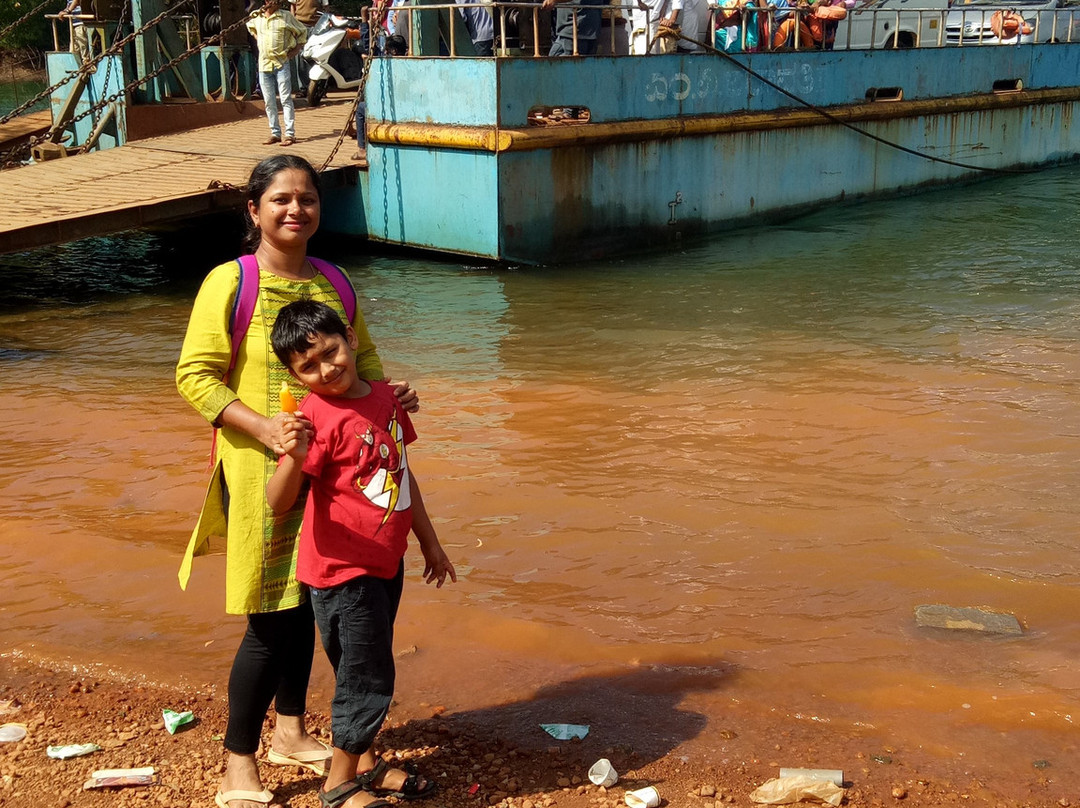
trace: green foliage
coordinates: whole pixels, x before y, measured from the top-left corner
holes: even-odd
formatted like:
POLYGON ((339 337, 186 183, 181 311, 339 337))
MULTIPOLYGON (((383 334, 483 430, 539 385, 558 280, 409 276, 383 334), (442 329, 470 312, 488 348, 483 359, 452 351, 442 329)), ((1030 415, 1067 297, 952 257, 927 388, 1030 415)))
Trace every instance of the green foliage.
POLYGON ((371 0, 330 0, 330 7, 333 13, 345 16, 354 17, 359 17, 363 9, 372 5, 371 0))
MULTIPOLYGON (((64 8, 64 0, 55 0, 39 12, 26 20, 15 28, 0 41, 0 51, 9 51, 26 48, 33 48, 41 50, 47 50, 52 48, 51 26, 44 16, 47 13, 56 13, 64 8)), ((38 4, 41 0, 0 0, 0 30, 4 29, 29 12, 38 4)))

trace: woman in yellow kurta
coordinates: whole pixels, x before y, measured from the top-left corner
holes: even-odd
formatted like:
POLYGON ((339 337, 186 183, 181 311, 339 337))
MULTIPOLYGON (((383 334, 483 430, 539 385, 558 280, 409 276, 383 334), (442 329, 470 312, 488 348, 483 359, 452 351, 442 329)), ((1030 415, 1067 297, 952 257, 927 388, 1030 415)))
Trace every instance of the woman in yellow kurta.
MULTIPOLYGON (((207 276, 195 301, 176 373, 179 393, 217 429, 217 458, 207 496, 180 570, 180 586, 187 587, 193 556, 206 553, 210 536, 226 536, 226 612, 248 615, 248 627, 235 658, 229 684, 229 721, 225 742, 230 758, 215 801, 220 808, 250 808, 270 803, 274 796, 262 786, 255 758, 265 714, 273 700, 278 717, 268 753, 269 762, 323 771, 331 750, 307 733, 303 720, 315 640, 313 615, 305 592, 295 577, 297 537, 304 505, 301 499, 290 513, 276 517, 266 504, 265 484, 276 468, 281 439, 278 395, 283 381, 289 383, 297 400, 304 394, 274 354, 268 337, 279 309, 297 299, 316 299, 331 305, 345 318, 343 305, 332 283, 307 260, 307 242, 318 228, 320 213, 318 175, 306 161, 289 154, 264 159, 254 170, 247 186, 248 230, 245 246, 255 254, 259 269, 258 301, 231 371, 232 351, 230 325, 240 272, 236 261, 218 266, 207 276)), ((361 342, 356 364, 363 379, 383 379, 383 369, 358 308, 351 323, 361 342)), ((395 388, 405 407, 416 409, 416 395, 404 382, 395 388)), ((394 769, 383 778, 389 788, 406 774, 394 769)))

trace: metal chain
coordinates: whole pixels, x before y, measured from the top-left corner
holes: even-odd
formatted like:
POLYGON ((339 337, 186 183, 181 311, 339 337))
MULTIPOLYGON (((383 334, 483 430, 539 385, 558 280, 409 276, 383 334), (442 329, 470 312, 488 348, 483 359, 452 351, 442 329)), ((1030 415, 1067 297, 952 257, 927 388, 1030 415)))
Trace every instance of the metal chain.
POLYGON ((357 89, 357 93, 352 102, 348 115, 335 144, 327 157, 317 170, 320 173, 326 170, 332 162, 344 141, 349 127, 349 122, 355 120, 356 111, 363 96, 373 60, 372 56, 368 55, 363 67, 359 85, 357 89))
MULTIPOLYGON (((127 14, 130 4, 130 0, 124 0, 121 7, 121 13, 116 25, 114 32, 114 43, 120 38, 126 19, 127 14)), ((108 59, 106 62, 106 69, 104 78, 101 87, 106 90, 109 86, 114 59, 108 59)), ((93 117, 93 124, 96 131, 98 124, 98 119, 95 114, 93 117)), ((79 153, 86 153, 85 145, 79 149, 79 153)))
POLYGON ((68 74, 65 78, 44 90, 24 104, 11 111, 0 118, 0 125, 6 123, 32 106, 42 99, 50 97, 54 91, 74 80, 78 75, 89 71, 92 66, 96 70, 96 65, 106 57, 120 53, 123 47, 170 14, 174 13, 176 8, 193 2, 193 0, 181 0, 175 6, 161 13, 146 23, 142 27, 115 43, 98 56, 81 66, 79 70, 68 74))
MULTIPOLYGON (((364 95, 374 56, 373 55, 375 37, 374 26, 381 27, 390 5, 390 0, 375 0, 373 6, 362 11, 361 18, 368 23, 369 36, 367 57, 363 62, 362 73, 356 95, 353 100, 346 121, 336 142, 329 155, 317 169, 320 173, 328 168, 343 143, 350 121, 355 121, 355 113, 364 95)), ((358 139, 361 134, 357 132, 358 139)))
POLYGON ((12 23, 0 30, 0 40, 2 40, 12 31, 24 22, 34 16, 47 6, 58 1, 56 0, 44 0, 39 5, 12 23))
POLYGON ((96 105, 72 119, 66 126, 71 126, 85 118, 96 110, 101 109, 143 84, 160 75, 196 53, 220 40, 227 34, 247 22, 248 18, 244 17, 207 40, 196 45, 175 57, 150 73, 134 80, 124 87, 110 95, 101 99, 96 105))

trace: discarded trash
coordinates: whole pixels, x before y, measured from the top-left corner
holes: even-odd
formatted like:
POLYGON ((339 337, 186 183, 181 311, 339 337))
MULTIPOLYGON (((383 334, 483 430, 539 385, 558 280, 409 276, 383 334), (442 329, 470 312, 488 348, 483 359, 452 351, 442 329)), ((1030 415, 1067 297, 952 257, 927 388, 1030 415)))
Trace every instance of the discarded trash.
POLYGON ((777 777, 768 781, 753 791, 749 796, 752 801, 758 803, 778 805, 805 801, 819 801, 834 806, 840 806, 845 791, 832 782, 804 776, 777 777))
POLYGON ((130 769, 114 769, 98 770, 93 772, 90 779, 84 783, 84 790, 107 787, 121 787, 130 786, 153 785, 158 781, 153 767, 143 767, 130 769))
POLYGON ((185 711, 179 713, 169 709, 164 709, 162 712, 166 730, 171 734, 175 734, 179 727, 194 721, 194 717, 192 711, 185 711))
POLYGON ((48 746, 46 752, 47 756, 52 759, 65 760, 71 758, 83 756, 98 751, 102 748, 95 743, 87 743, 85 744, 75 744, 55 746, 48 746))
POLYGON ((651 786, 625 793, 625 804, 631 808, 656 808, 660 802, 660 795, 655 787, 651 786))
POLYGON ((821 780, 830 782, 839 787, 843 787, 844 779, 842 770, 813 769, 799 768, 780 768, 778 777, 782 778, 796 776, 802 776, 809 777, 815 780, 821 780))
POLYGON ((478 792, 480 788, 480 783, 473 783, 469 788, 467 793, 471 796, 475 796, 478 792))
POLYGON ((540 724, 541 728, 554 738, 558 740, 569 740, 575 738, 584 738, 588 733, 590 728, 586 725, 568 724, 540 724))
POLYGON ((939 604, 935 605, 920 605, 915 607, 915 618, 917 626, 974 631, 993 634, 1016 635, 1023 635, 1023 629, 1016 617, 1012 614, 995 612, 971 607, 954 607, 939 604))
POLYGON ((7 723, 0 726, 0 742, 17 742, 23 740, 27 735, 27 729, 25 725, 14 723, 7 723))
POLYGON ((608 759, 600 759, 589 768, 588 775, 590 781, 595 785, 603 787, 609 787, 615 784, 618 779, 618 774, 608 759))

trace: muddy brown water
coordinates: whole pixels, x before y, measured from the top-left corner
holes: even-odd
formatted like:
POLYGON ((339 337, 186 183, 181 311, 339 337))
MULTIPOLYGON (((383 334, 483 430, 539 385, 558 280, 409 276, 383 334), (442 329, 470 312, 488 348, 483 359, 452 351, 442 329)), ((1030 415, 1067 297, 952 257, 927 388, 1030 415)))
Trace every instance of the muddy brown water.
MULTIPOLYGON (((676 252, 558 269, 483 269, 414 257, 367 256, 363 244, 324 239, 319 251, 351 269, 374 336, 393 376, 410 378, 424 399, 412 461, 461 582, 440 591, 420 585, 415 551, 398 633, 402 703, 494 712, 502 705, 541 704, 550 721, 574 721, 550 695, 581 689, 608 693, 620 715, 588 717, 613 740, 653 722, 671 748, 723 754, 724 732, 742 713, 781 716, 812 733, 860 736, 1006 777, 1031 778, 1035 764, 1073 783, 1080 672, 1080 566, 1077 555, 1080 479, 1080 170, 1061 170, 906 200, 838 209, 784 226, 732 234, 676 252), (912 610, 926 602, 1013 612, 1026 627, 1023 637, 990 637, 917 628, 912 610)), ((242 622, 223 615, 223 556, 199 559, 187 593, 177 587, 176 569, 204 488, 209 430, 174 392, 173 368, 197 280, 233 242, 205 244, 189 231, 179 237, 139 234, 0 259, 0 459, 0 654, 13 652, 190 687, 224 684, 242 622)), ((326 700, 332 684, 320 658, 311 697, 326 700)))

